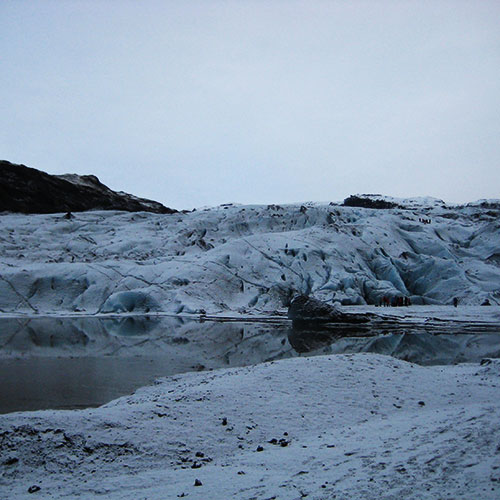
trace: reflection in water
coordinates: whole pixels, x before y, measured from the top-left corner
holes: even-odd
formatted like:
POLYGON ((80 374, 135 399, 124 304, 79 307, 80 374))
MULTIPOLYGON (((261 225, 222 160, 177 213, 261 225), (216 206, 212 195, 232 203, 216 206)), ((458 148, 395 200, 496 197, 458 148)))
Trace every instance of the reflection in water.
POLYGON ((364 324, 360 324, 356 325, 343 323, 307 322, 297 321, 293 321, 288 338, 290 344, 297 353, 308 353, 330 345, 338 339, 346 337, 373 336, 371 327, 364 324))
POLYGON ((363 325, 329 324, 302 324, 294 322, 289 335, 289 343, 298 353, 317 354, 333 354, 367 352, 389 355, 404 360, 424 365, 441 364, 453 364, 463 362, 477 362, 486 357, 500 357, 500 328, 492 324, 474 325, 470 323, 448 322, 430 322, 415 324, 400 322, 390 322, 386 321, 374 321, 367 327, 363 325))
POLYGON ((100 405, 152 382, 156 378, 196 370, 248 365, 295 355, 287 342, 288 324, 276 325, 265 323, 244 322, 230 323, 207 321, 203 323, 176 317, 127 317, 113 317, 8 319, 0 320, 0 412, 30 409, 87 407, 100 405))
POLYGON ((116 318, 111 318, 103 321, 103 326, 110 335, 127 336, 146 336, 152 334, 155 329, 160 326, 161 322, 159 318, 155 317, 143 316, 139 317, 129 316, 128 317, 116 318))
POLYGON ((128 317, 28 318, 0 319, 0 412, 30 409, 87 407, 99 405, 151 383, 155 378, 196 370, 204 370, 247 365, 293 356, 363 352, 376 352, 423 364, 440 364, 479 360, 484 357, 500 357, 500 332, 483 325, 479 330, 468 325, 430 324, 415 325, 372 323, 368 325, 302 324, 255 322, 198 321, 175 317, 128 317))

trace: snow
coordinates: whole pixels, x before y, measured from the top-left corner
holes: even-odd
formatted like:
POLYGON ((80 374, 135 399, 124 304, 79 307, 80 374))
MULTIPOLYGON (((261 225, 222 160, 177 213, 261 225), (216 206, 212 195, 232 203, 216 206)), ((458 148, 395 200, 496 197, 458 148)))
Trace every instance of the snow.
POLYGON ((500 493, 500 428, 498 391, 500 364, 495 360, 483 366, 422 367, 381 355, 358 354, 290 359, 241 368, 180 375, 159 380, 156 384, 96 409, 72 411, 45 411, 9 414, 0 417, 2 475, 0 489, 9 498, 31 498, 28 489, 38 485, 40 498, 139 498, 158 499, 182 497, 210 499, 221 498, 352 498, 417 499, 454 498, 497 499, 500 493), (196 478, 203 484, 194 486, 196 478))
POLYGON ((56 177, 69 182, 78 186, 89 187, 95 189, 100 186, 107 190, 102 184, 101 186, 99 179, 95 176, 92 175, 88 176, 81 176, 77 174, 72 174, 63 174, 54 176, 56 177))
POLYGON ((0 214, 0 312, 22 314, 97 313, 110 310, 108 300, 117 293, 132 292, 149 296, 152 304, 159 304, 159 311, 177 314, 270 314, 284 310, 292 297, 298 293, 305 293, 330 302, 359 305, 380 303, 383 296, 408 295, 414 304, 451 304, 453 297, 458 297, 461 305, 479 305, 487 298, 494 305, 500 301, 499 234, 498 212, 478 206, 444 207, 437 202, 431 206, 424 200, 404 200, 412 209, 377 210, 326 204, 247 206, 233 204, 186 213, 167 215, 99 211, 74 214, 75 218, 67 221, 62 215, 0 214))
POLYGON ((394 197, 385 195, 377 194, 358 194, 354 196, 362 198, 367 198, 373 200, 380 200, 390 202, 406 208, 413 208, 420 209, 442 207, 447 205, 443 200, 433 197, 425 196, 406 198, 394 197))
POLYGON ((1 356, 7 362, 54 356, 69 360, 95 356, 129 356, 166 351, 173 369, 180 372, 197 363, 212 371, 175 374, 96 409, 19 412, 0 415, 0 498, 105 498, 296 499, 303 498, 398 499, 500 498, 500 361, 491 358, 499 355, 500 252, 498 206, 495 202, 452 207, 434 199, 399 200, 383 197, 407 209, 376 210, 323 203, 257 206, 231 204, 171 215, 98 211, 78 213, 69 221, 62 214, 38 215, 0 214, 0 314, 17 332, 3 337, 1 356), (337 342, 319 343, 310 355, 261 363, 262 359, 279 359, 292 337, 272 332, 273 321, 285 324, 286 306, 298 292, 344 306, 343 311, 370 313, 381 324, 397 321, 409 331, 390 330, 379 338, 344 337, 337 342), (233 334, 212 320, 267 320, 262 337, 241 334, 245 347, 238 345, 233 334), (472 362, 446 366, 419 366, 384 354, 410 359, 419 351, 426 353, 428 363, 461 362, 466 349, 472 362), (375 308, 384 296, 411 296, 413 307, 375 308), (196 333, 183 317, 206 319, 196 333), (96 322, 91 329, 80 327, 90 314, 96 322), (229 365, 251 365, 223 369, 217 359, 225 357, 229 365), (179 322, 169 335, 164 322, 179 322), (466 336, 470 325, 484 332, 466 336), (175 340, 190 338, 189 349, 175 340), (493 307, 479 306, 487 298, 493 307), (456 296, 460 307, 449 306, 456 296), (96 320, 107 317, 106 327, 96 320))

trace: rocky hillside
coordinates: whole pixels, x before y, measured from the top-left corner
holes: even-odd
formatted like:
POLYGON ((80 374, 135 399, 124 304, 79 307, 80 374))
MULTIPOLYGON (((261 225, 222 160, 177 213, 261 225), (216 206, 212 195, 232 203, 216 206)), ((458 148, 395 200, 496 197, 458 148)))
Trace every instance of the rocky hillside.
POLYGON ((136 197, 126 193, 113 191, 99 181, 98 177, 91 175, 81 176, 70 174, 58 176, 45 173, 35 169, 5 161, 0 161, 0 212, 41 213, 76 212, 91 210, 122 210, 132 212, 143 211, 165 214, 176 212, 157 202, 136 197))
POLYGON ((397 200, 379 196, 374 199, 397 204, 397 208, 379 209, 328 204, 249 206, 228 205, 185 213, 169 214, 106 212, 84 212, 67 221, 62 215, 0 215, 0 310, 6 312, 39 313, 43 312, 80 311, 89 313, 155 311, 181 313, 266 313, 285 309, 296 294, 310 295, 330 303, 353 304, 380 304, 383 298, 409 297, 413 304, 451 304, 455 296, 461 304, 479 305, 487 298, 493 305, 500 303, 500 204, 496 201, 485 201, 458 207, 448 206, 439 200, 427 199, 397 200))

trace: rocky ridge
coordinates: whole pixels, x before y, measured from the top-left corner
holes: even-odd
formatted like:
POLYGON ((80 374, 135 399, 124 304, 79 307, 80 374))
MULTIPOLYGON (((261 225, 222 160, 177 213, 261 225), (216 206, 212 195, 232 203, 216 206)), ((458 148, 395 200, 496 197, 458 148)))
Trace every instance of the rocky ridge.
POLYGON ((43 213, 78 212, 90 210, 121 210, 131 212, 143 211, 164 214, 176 212, 158 202, 141 198, 122 192, 116 192, 101 183, 97 177, 93 175, 80 176, 75 174, 57 175, 51 175, 33 168, 4 161, 0 161, 0 212, 10 212, 30 214, 43 213))

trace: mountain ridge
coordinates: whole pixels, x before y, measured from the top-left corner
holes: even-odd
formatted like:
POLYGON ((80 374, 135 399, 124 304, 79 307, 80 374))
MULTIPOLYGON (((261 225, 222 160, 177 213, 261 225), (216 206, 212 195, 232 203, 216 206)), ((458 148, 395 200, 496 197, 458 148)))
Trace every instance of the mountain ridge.
POLYGON ((0 212, 9 212, 30 214, 39 213, 79 212, 90 210, 122 210, 132 212, 142 211, 167 214, 177 212, 158 202, 137 197, 126 193, 114 191, 102 184, 96 176, 92 175, 80 176, 76 174, 52 175, 21 164, 15 164, 5 160, 0 160, 0 212))

